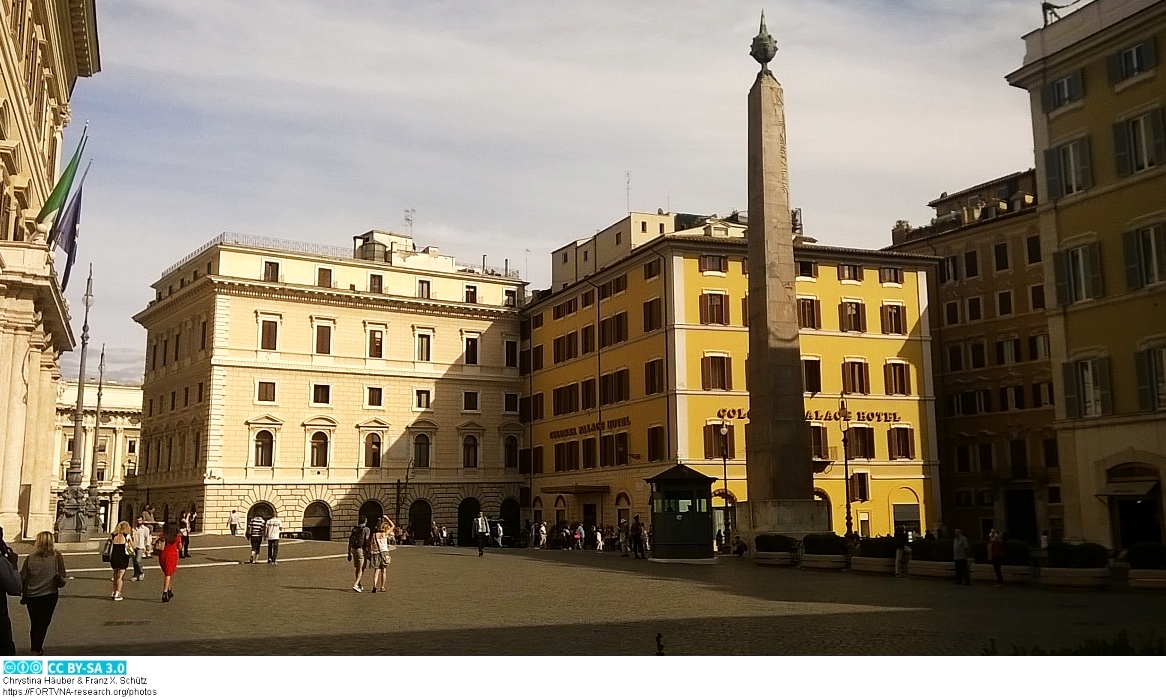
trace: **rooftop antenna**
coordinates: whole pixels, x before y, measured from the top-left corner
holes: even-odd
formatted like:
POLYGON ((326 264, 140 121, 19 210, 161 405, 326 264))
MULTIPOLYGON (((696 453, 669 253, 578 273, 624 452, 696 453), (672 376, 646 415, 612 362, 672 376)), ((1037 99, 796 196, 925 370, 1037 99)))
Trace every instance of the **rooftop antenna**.
POLYGON ((413 208, 408 208, 404 210, 404 219, 409 237, 413 237, 413 229, 415 209, 413 208))
POLYGON ((630 189, 631 175, 630 171, 625 171, 625 185, 627 204, 627 209, 630 213, 631 210, 630 203, 630 189))

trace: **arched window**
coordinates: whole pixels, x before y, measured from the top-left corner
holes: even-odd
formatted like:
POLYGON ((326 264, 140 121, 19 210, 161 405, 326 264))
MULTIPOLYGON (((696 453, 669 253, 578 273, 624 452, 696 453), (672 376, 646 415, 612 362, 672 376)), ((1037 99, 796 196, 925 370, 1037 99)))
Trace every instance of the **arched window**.
POLYGON ((381 437, 376 433, 369 433, 365 440, 365 466, 368 468, 381 468, 381 437))
POLYGON ((273 449, 274 441, 273 434, 267 430, 261 430, 257 432, 255 439, 255 467, 269 467, 273 466, 273 449))
POLYGON ((428 469, 430 466, 430 450, 431 442, 429 436, 425 434, 418 434, 414 439, 414 468, 421 469, 428 469))
POLYGON ((311 466, 315 468, 324 468, 328 466, 328 435, 322 431, 316 431, 311 438, 311 466))
POLYGON ((508 469, 517 469, 519 460, 519 443, 517 437, 513 436, 507 436, 504 441, 504 453, 505 461, 504 466, 508 469))
POLYGON ((472 435, 467 435, 463 441, 463 468, 477 468, 478 464, 478 441, 476 437, 472 435))

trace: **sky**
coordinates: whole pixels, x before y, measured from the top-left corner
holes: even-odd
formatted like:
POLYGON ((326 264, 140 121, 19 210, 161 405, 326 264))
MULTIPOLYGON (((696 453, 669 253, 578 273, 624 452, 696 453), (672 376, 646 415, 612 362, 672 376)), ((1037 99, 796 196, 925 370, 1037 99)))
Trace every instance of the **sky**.
MULTIPOLYGON (((154 297, 150 285, 170 265, 223 231, 345 246, 369 228, 405 231, 405 210, 413 209, 413 238, 463 260, 518 267, 534 289, 549 285, 551 250, 621 220, 630 210, 723 214, 746 208, 746 96, 759 67, 748 54, 762 4, 732 0, 592 0, 576 3, 361 0, 97 0, 101 71, 76 83, 65 141, 69 154, 88 121, 90 138, 78 262, 67 292, 79 337, 86 265, 94 269, 91 349, 107 344, 107 377, 125 382, 141 381, 146 333, 131 319, 154 297)), ((1041 25, 1037 0, 801 0, 765 6, 768 29, 780 48, 770 67, 785 90, 792 206, 802 208, 806 234, 823 244, 874 248, 888 245, 895 220, 926 224, 934 213, 925 204, 940 195, 1033 166, 1028 95, 1003 79, 1023 62, 1023 34, 1041 25)), ((62 357, 65 376, 76 376, 77 351, 62 357)))

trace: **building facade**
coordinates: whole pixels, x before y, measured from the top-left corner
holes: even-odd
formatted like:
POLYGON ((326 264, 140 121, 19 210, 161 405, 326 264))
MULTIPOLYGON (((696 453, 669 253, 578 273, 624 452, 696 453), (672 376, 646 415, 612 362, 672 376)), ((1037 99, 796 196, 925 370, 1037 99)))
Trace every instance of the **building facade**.
POLYGON ((179 511, 197 507, 206 531, 226 532, 229 514, 278 513, 288 529, 307 529, 317 538, 344 538, 359 515, 395 517, 424 538, 432 522, 466 533, 479 508, 516 531, 520 515, 518 461, 524 435, 519 419, 519 308, 525 288, 516 271, 463 264, 431 247, 417 251, 408 235, 371 231, 355 238, 354 250, 229 234, 221 235, 164 272, 154 287, 157 299, 134 318, 148 331, 141 458, 137 472, 126 480, 123 518, 152 503, 156 514, 176 518, 179 511))
POLYGON ((0 69, 4 76, 0 102, 0 460, 0 524, 10 539, 53 530, 52 488, 55 446, 53 431, 60 353, 74 349, 69 314, 46 242, 46 231, 34 221, 53 188, 59 168, 64 127, 70 120, 69 102, 76 80, 100 71, 94 2, 90 0, 18 0, 4 4, 0 14, 0 69))
POLYGON ((1166 472, 1166 317, 1161 311, 1166 301, 1166 142, 1163 136, 1163 103, 1166 98, 1166 79, 1157 74, 1157 50, 1166 45, 1166 2, 1150 0, 1097 0, 1025 36, 1026 51, 1023 66, 1008 76, 1009 83, 1029 92, 1037 162, 1038 216, 1045 276, 1050 282, 1048 322, 1055 371, 1053 379, 1065 529, 1068 539, 1096 541, 1120 550, 1142 540, 1163 540, 1163 480, 1166 472))
MULTIPOLYGON (((629 232, 643 236, 622 256, 575 275, 572 257, 603 260, 604 241, 587 239, 555 251, 553 265, 568 272, 553 275, 556 288, 537 294, 523 312, 527 322, 521 363, 527 379, 521 410, 529 431, 533 519, 611 526, 636 514, 648 518, 650 493, 645 480, 680 462, 713 478, 717 528, 732 520, 732 504, 746 500, 745 443, 749 411, 746 365, 748 353, 746 227, 740 214, 727 218, 635 213, 595 236, 623 246, 629 232)), ((908 254, 840 249, 806 244, 797 246, 800 334, 807 421, 813 436, 817 497, 830 503, 833 530, 845 532, 846 483, 842 427, 848 427, 854 532, 885 535, 898 523, 922 531, 940 524, 927 288, 932 258, 908 254), (844 400, 851 419, 843 422, 840 407, 844 400)))
POLYGON ((931 201, 937 215, 932 224, 914 229, 902 223, 893 232, 893 250, 933 255, 941 260, 931 302, 934 358, 938 387, 942 494, 947 526, 984 537, 993 528, 1035 544, 1044 530, 1057 540, 1063 532, 1058 446, 1053 424, 1052 377, 1041 242, 1036 211, 1035 171, 1031 170, 999 178, 931 201))
MULTIPOLYGON (((80 446, 83 486, 97 485, 99 519, 107 532, 117 523, 125 478, 135 473, 138 465, 142 414, 142 387, 106 382, 101 386, 100 429, 97 425, 98 386, 91 384, 86 387, 83 408, 83 442, 80 446)), ((52 484, 54 508, 66 486, 66 474, 74 449, 74 421, 77 393, 77 381, 61 381, 58 386, 56 405, 55 471, 52 484)))

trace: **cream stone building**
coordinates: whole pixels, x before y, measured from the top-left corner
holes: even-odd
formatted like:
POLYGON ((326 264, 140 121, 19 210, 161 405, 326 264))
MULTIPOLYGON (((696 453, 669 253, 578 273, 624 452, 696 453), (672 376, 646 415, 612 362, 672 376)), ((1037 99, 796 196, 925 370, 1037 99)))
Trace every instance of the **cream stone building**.
POLYGON ((343 539, 359 515, 398 517, 424 537, 432 520, 464 535, 480 509, 506 522, 508 536, 520 526, 518 459, 524 432, 519 420, 519 310, 525 287, 516 270, 459 263, 433 246, 417 251, 410 236, 373 230, 355 237, 353 249, 231 234, 217 237, 164 272, 154 286, 156 299, 134 318, 147 330, 141 460, 136 474, 126 479, 123 517, 135 515, 149 502, 157 515, 175 518, 182 509, 197 508, 206 531, 227 532, 229 514, 278 513, 288 530, 306 529, 317 538, 343 539))
MULTIPOLYGON (((83 427, 83 443, 80 447, 83 486, 89 487, 93 482, 95 464, 100 521, 106 531, 116 524, 125 476, 136 471, 139 452, 142 410, 142 390, 141 386, 123 385, 107 381, 101 386, 100 429, 97 429, 98 386, 90 380, 87 384, 84 400, 83 427)), ((59 501, 66 486, 66 474, 74 449, 74 417, 77 393, 77 381, 63 381, 58 384, 56 415, 55 464, 59 466, 53 476, 52 493, 55 502, 59 501)))
POLYGON ((61 161, 62 131, 70 119, 68 103, 76 80, 100 71, 94 2, 90 0, 17 0, 4 3, 0 12, 0 72, 4 73, 0 96, 0 465, 0 523, 9 539, 54 528, 51 500, 55 444, 53 430, 59 372, 58 355, 74 348, 69 315, 46 243, 46 232, 36 226, 35 218, 52 190, 61 161))

